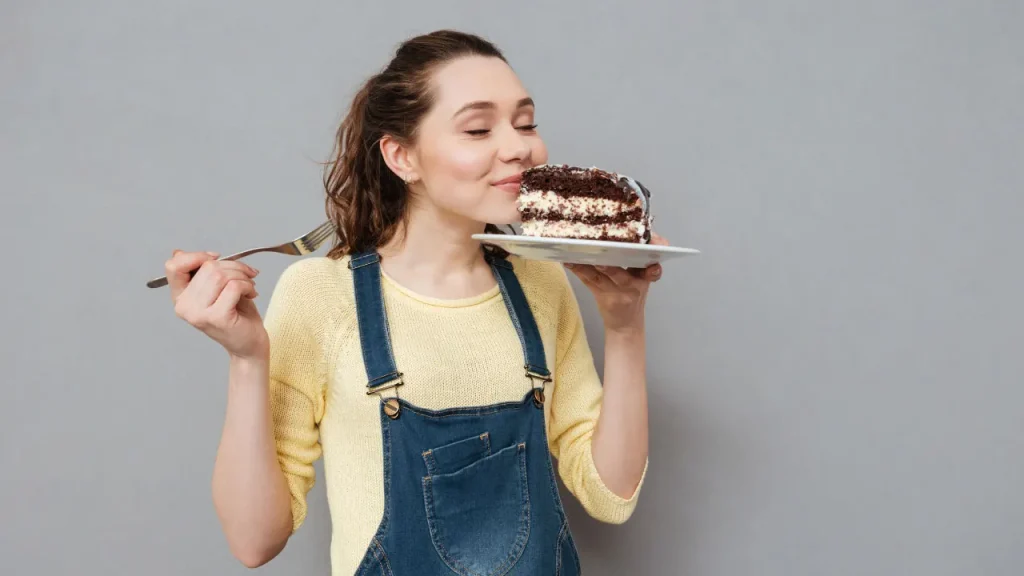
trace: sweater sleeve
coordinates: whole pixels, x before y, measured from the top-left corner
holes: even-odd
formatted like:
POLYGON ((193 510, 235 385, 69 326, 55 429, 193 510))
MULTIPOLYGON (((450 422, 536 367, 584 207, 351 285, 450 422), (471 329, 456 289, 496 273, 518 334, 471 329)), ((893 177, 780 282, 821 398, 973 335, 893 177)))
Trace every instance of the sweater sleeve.
POLYGON ((601 411, 603 388, 594 363, 577 300, 565 272, 560 270, 560 281, 562 296, 558 317, 556 357, 550 401, 549 432, 550 449, 558 461, 559 474, 566 487, 579 501, 587 513, 599 521, 616 524, 624 523, 633 514, 641 487, 646 476, 646 466, 640 483, 630 498, 625 499, 611 491, 602 480, 594 463, 592 451, 592 438, 601 411))
POLYGON ((319 423, 324 411, 327 371, 325 353, 328 335, 323 316, 317 308, 317 274, 315 260, 300 260, 288 266, 280 277, 269 302, 264 322, 270 341, 270 404, 278 459, 290 490, 293 532, 305 521, 307 509, 306 495, 315 483, 314 463, 320 456, 319 423))

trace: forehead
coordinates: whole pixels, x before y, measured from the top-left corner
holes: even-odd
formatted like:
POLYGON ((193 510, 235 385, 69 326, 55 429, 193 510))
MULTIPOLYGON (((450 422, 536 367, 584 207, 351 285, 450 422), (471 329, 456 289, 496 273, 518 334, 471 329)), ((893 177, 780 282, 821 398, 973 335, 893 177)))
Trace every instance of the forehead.
POLYGON ((516 103, 529 95, 517 76, 508 64, 498 58, 473 56, 457 59, 442 66, 433 74, 432 85, 435 96, 434 111, 449 117, 464 105, 470 102, 485 101, 494 103, 500 108, 515 107, 516 103))

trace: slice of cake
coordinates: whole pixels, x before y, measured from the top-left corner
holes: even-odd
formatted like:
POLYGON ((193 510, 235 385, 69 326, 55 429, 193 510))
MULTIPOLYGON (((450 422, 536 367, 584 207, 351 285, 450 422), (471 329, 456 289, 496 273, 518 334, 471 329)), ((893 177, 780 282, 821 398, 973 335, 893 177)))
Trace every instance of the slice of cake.
POLYGON ((522 221, 522 234, 526 236, 614 241, 636 243, 648 243, 651 235, 650 192, 632 178, 595 168, 582 168, 563 165, 542 165, 523 171, 518 206, 522 221))

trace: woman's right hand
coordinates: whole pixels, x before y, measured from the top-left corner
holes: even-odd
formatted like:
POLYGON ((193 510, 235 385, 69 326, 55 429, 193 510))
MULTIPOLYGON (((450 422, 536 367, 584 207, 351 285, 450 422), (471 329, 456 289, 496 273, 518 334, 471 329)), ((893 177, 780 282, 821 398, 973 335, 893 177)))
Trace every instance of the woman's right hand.
POLYGON ((253 301, 257 295, 254 279, 258 271, 242 262, 218 260, 218 254, 207 252, 187 252, 176 250, 164 265, 176 314, 220 344, 233 358, 266 360, 269 355, 269 340, 258 310, 253 301), (193 277, 189 274, 198 269, 193 277))

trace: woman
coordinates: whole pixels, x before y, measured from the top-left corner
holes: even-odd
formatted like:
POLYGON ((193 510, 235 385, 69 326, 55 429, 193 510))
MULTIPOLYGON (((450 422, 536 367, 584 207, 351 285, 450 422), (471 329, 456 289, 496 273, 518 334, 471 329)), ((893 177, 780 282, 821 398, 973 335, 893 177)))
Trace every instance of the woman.
POLYGON ((241 262, 216 261, 216 253, 176 251, 166 266, 177 314, 224 346, 230 357, 228 408, 213 475, 213 500, 233 554, 249 567, 274 559, 306 517, 306 496, 314 481, 314 461, 323 454, 333 533, 331 555, 335 574, 577 574, 580 566, 556 486, 551 455, 566 486, 593 518, 612 523, 623 523, 633 511, 647 466, 648 432, 645 375, 644 306, 649 284, 661 275, 658 265, 641 271, 574 266, 570 268, 594 294, 605 324, 605 384, 598 378, 574 294, 563 269, 558 264, 518 259, 473 240, 470 235, 515 221, 520 172, 547 161, 547 152, 534 123, 534 103, 496 47, 479 37, 442 30, 405 41, 388 66, 360 89, 338 132, 335 155, 326 172, 327 212, 339 231, 336 244, 325 257, 310 257, 291 264, 278 281, 263 321, 254 304, 256 270, 241 262))

